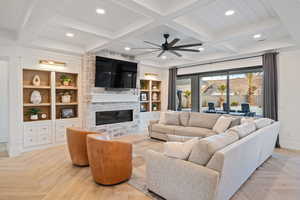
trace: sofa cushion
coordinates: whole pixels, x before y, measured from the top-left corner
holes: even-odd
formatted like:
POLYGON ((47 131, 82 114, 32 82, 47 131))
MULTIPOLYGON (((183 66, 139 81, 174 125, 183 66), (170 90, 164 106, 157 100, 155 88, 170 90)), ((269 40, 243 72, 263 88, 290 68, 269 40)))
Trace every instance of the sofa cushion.
MULTIPOLYGON (((167 137, 167 141, 170 142, 185 142, 194 138, 196 137, 192 136, 185 136, 173 135, 169 135, 168 133, 167 137)), ((203 137, 200 136, 196 138, 198 138, 199 139, 203 137)))
POLYGON ((160 112, 160 116, 159 123, 162 124, 166 124, 166 118, 165 114, 168 113, 173 112, 175 111, 167 111, 165 112, 160 112))
POLYGON ((168 134, 174 134, 175 127, 176 129, 177 127, 178 126, 174 126, 161 124, 157 123, 159 124, 153 124, 152 127, 151 126, 153 132, 156 132, 168 134))
POLYGON ((238 126, 236 126, 232 128, 231 128, 226 132, 233 132, 237 134, 238 134, 238 135, 240 139, 248 135, 256 130, 256 126, 254 122, 248 122, 250 123, 245 123, 238 126))
POLYGON ((254 118, 248 117, 242 117, 241 120, 241 124, 250 123, 254 122, 254 118))
POLYGON ((269 125, 273 123, 274 120, 267 118, 262 118, 254 120, 254 122, 256 126, 257 129, 260 129, 269 125))
POLYGON ((195 143, 198 142, 198 138, 194 138, 184 142, 168 142, 164 143, 164 155, 168 156, 169 157, 176 158, 180 159, 187 160, 195 143))
POLYGON ((212 129, 215 124, 217 120, 220 116, 219 114, 209 114, 205 113, 191 112, 190 115, 189 126, 192 127, 198 127, 212 129))
POLYGON ((219 117, 213 128, 213 132, 214 131, 218 133, 222 133, 226 131, 229 127, 232 121, 232 118, 230 117, 220 116, 222 117, 219 117))
POLYGON ((227 133, 223 133, 205 138, 199 140, 193 147, 190 155, 188 159, 188 160, 197 164, 205 166, 209 161, 215 152, 233 143, 239 139, 239 136, 234 132, 225 132, 227 133))
POLYGON ((237 126, 241 124, 241 117, 232 117, 232 120, 229 128, 231 128, 237 126))
POLYGON ((188 126, 190 117, 190 112, 178 112, 179 114, 180 125, 184 126, 188 126))
POLYGON ((177 112, 166 112, 165 115, 165 124, 168 125, 174 125, 178 126, 180 125, 179 118, 179 113, 177 112))
POLYGON ((206 137, 217 134, 216 133, 216 132, 210 129, 195 127, 186 127, 178 126, 180 127, 176 127, 174 134, 177 135, 181 136, 185 136, 202 137, 206 137))

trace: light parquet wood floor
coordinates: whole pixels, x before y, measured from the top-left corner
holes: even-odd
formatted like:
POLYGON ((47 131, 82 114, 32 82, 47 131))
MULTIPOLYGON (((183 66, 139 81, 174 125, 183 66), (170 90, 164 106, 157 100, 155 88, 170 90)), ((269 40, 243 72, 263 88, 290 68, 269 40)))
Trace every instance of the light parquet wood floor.
MULTIPOLYGON (((71 165, 67 149, 64 145, 41 150, 25 153, 21 156, 13 158, 0 158, 0 200, 151 200, 146 195, 126 183, 110 187, 106 187, 95 184, 91 176, 89 167, 79 168, 71 165)), ((233 198, 233 200, 300 200, 300 153, 283 150, 276 150, 273 157, 257 170, 233 198)), ((140 136, 130 136, 122 139, 134 143, 134 154, 142 155, 148 148, 157 149, 161 149, 161 144, 150 140, 146 140, 142 142, 137 142, 145 139, 140 136)), ((139 166, 143 164, 142 160, 138 159, 134 161, 134 166, 139 166)))

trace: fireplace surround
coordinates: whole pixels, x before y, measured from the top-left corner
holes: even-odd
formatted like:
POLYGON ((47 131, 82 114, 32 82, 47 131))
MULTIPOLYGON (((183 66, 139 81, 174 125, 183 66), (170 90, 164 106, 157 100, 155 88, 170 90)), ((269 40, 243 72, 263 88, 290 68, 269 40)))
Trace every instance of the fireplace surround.
POLYGON ((120 123, 124 122, 128 122, 133 121, 133 110, 116 110, 112 111, 101 111, 95 112, 95 117, 96 123, 95 121, 96 126, 100 125, 109 124, 120 123))

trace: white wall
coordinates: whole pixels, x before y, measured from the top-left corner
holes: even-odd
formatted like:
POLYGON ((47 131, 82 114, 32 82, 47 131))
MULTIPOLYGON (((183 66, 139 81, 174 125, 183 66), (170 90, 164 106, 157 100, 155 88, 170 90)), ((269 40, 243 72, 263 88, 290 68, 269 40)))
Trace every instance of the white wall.
POLYGON ((281 123, 280 140, 281 146, 285 148, 296 149, 300 150, 300 135, 299 131, 300 105, 300 87, 299 89, 300 81, 300 50, 294 50, 292 51, 281 52, 279 55, 278 62, 279 86, 279 119, 281 123))
POLYGON ((262 61, 261 57, 254 57, 256 58, 252 58, 246 59, 233 61, 223 62, 211 64, 207 64, 198 66, 181 68, 178 69, 178 75, 188 74, 205 72, 222 70, 229 69, 239 68, 244 67, 248 67, 262 65, 262 61))
POLYGON ((0 90, 1 94, 0 103, 0 142, 8 142, 9 130, 9 125, 8 127, 9 119, 8 121, 9 116, 8 103, 8 62, 6 61, 1 61, 0 59, 0 90))

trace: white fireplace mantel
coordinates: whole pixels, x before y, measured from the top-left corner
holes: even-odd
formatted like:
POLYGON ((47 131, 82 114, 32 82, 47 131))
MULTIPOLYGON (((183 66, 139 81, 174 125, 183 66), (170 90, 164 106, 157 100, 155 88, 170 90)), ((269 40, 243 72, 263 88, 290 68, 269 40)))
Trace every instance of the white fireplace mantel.
POLYGON ((138 95, 130 94, 109 94, 103 93, 101 94, 92 94, 91 97, 91 103, 111 103, 128 102, 138 102, 139 100, 138 95))

